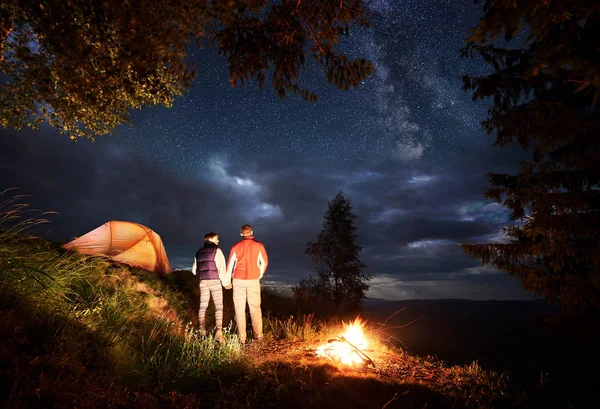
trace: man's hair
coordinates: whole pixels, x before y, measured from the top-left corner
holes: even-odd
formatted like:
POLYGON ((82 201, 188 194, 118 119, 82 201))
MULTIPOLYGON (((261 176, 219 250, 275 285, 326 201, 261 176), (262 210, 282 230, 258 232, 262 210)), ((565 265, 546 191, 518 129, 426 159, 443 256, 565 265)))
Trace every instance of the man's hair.
POLYGON ((241 235, 246 236, 246 235, 250 235, 253 233, 253 229, 251 225, 246 224, 242 226, 240 230, 241 235))
POLYGON ((210 232, 206 234, 205 233, 204 240, 207 241, 214 238, 218 236, 218 234, 213 232, 210 232))

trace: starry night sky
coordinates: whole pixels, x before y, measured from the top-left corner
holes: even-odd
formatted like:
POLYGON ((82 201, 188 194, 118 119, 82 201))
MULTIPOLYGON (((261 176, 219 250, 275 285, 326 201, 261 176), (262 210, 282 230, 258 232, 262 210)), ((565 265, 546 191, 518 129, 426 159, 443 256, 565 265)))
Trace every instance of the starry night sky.
POLYGON ((218 232, 226 257, 239 235, 240 224, 253 224, 256 238, 265 244, 271 260, 263 284, 292 285, 315 270, 305 252, 308 241, 317 238, 328 203, 340 190, 350 199, 357 217, 358 242, 363 248, 361 259, 373 277, 369 298, 402 299, 466 298, 471 299, 532 299, 532 295, 523 290, 518 281, 463 254, 458 244, 503 240, 501 226, 508 221, 508 211, 482 196, 487 184, 485 172, 513 172, 524 153, 512 148, 492 148, 493 136, 486 136, 479 123, 486 117, 487 104, 472 102, 470 94, 461 91, 461 74, 486 73, 489 69, 481 61, 460 59, 459 51, 481 12, 472 0, 382 0, 369 2, 373 10, 370 28, 356 29, 342 43, 342 51, 353 57, 363 56, 373 62, 377 71, 357 89, 343 91, 327 85, 324 76, 309 66, 303 80, 319 95, 318 103, 309 103, 292 96, 281 102, 271 89, 230 88, 226 61, 212 50, 191 50, 189 58, 197 63, 197 76, 190 93, 176 101, 173 108, 146 108, 133 114, 132 124, 118 128, 113 135, 74 142, 50 129, 13 131, 0 129, 0 190, 17 185, 35 208, 60 212, 52 218, 49 236, 65 241, 80 236, 110 220, 128 220, 146 225, 161 235, 173 268, 191 268, 193 255, 208 231, 218 232))

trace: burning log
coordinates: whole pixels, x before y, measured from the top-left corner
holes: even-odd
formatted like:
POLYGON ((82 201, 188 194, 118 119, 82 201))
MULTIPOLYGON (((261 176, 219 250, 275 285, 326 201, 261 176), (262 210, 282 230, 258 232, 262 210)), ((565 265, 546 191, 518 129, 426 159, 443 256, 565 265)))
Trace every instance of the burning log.
POLYGON ((347 327, 345 333, 333 339, 328 340, 328 344, 323 345, 318 348, 316 352, 318 356, 326 357, 335 362, 339 362, 350 366, 358 364, 376 366, 373 361, 364 351, 368 344, 363 332, 363 323, 358 317, 354 322, 347 327))
MULTIPOLYGON (((333 339, 328 340, 329 344, 336 342, 340 342, 344 344, 351 348, 351 353, 355 353, 362 361, 364 365, 370 365, 375 368, 375 362, 364 352, 359 348, 354 345, 349 341, 342 335, 341 335, 333 339)), ((343 362, 343 358, 339 358, 338 354, 332 352, 337 350, 337 346, 334 348, 328 347, 320 349, 320 352, 324 353, 330 360, 338 362, 339 361, 343 362)))
POLYGON ((342 335, 342 336, 337 337, 342 341, 346 343, 351 346, 356 353, 362 358, 365 363, 365 364, 369 364, 375 367, 375 364, 371 358, 365 353, 360 349, 354 345, 349 341, 342 335))

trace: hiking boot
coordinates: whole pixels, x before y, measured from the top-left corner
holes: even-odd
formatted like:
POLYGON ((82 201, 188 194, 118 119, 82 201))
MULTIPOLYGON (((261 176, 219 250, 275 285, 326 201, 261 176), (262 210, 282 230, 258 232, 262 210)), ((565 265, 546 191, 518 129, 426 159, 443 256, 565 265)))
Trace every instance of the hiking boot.
POLYGON ((223 338, 224 340, 222 329, 220 329, 220 328, 216 330, 215 337, 216 342, 220 342, 219 343, 223 342, 223 338))

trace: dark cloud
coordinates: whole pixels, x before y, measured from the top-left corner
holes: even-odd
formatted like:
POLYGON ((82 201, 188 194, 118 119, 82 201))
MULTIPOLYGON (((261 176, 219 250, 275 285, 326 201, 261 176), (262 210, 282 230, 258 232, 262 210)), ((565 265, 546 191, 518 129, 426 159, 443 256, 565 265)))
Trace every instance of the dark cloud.
POLYGON ((22 135, 4 134, 0 140, 2 165, 0 169, 0 176, 5 186, 19 186, 20 192, 31 195, 31 203, 40 209, 57 211, 52 228, 55 235, 63 239, 82 234, 110 220, 128 220, 149 226, 161 235, 167 246, 177 255, 179 246, 192 247, 202 242, 205 231, 227 226, 228 230, 235 231, 240 225, 223 214, 236 214, 237 203, 219 192, 215 186, 187 181, 154 166, 144 158, 126 149, 117 148, 113 141, 105 141, 92 144, 85 141, 74 143, 46 129, 38 134, 26 133, 22 135))
POLYGON ((129 220, 149 226, 161 235, 173 265, 180 268, 190 265, 192 255, 207 230, 219 231, 225 251, 238 239, 238 227, 244 223, 254 223, 256 236, 266 244, 271 258, 270 281, 293 284, 313 270, 305 252, 308 242, 314 240, 321 227, 328 202, 338 190, 343 190, 352 202, 358 218, 359 243, 364 247, 362 257, 370 273, 405 282, 418 282, 424 280, 447 281, 478 264, 460 251, 459 243, 494 232, 492 224, 482 220, 462 221, 456 205, 468 201, 470 187, 464 187, 459 178, 447 171, 442 174, 426 174, 410 168, 362 173, 341 171, 324 174, 307 168, 257 163, 251 168, 222 168, 213 165, 213 178, 185 178, 156 166, 146 158, 118 145, 117 141, 109 139, 94 143, 83 141, 74 143, 46 129, 39 132, 3 132, 0 174, 4 186, 20 186, 20 191, 31 195, 31 202, 38 208, 60 212, 53 218, 52 235, 64 240, 83 234, 109 220, 129 220), (252 217, 252 208, 260 211, 252 217))

